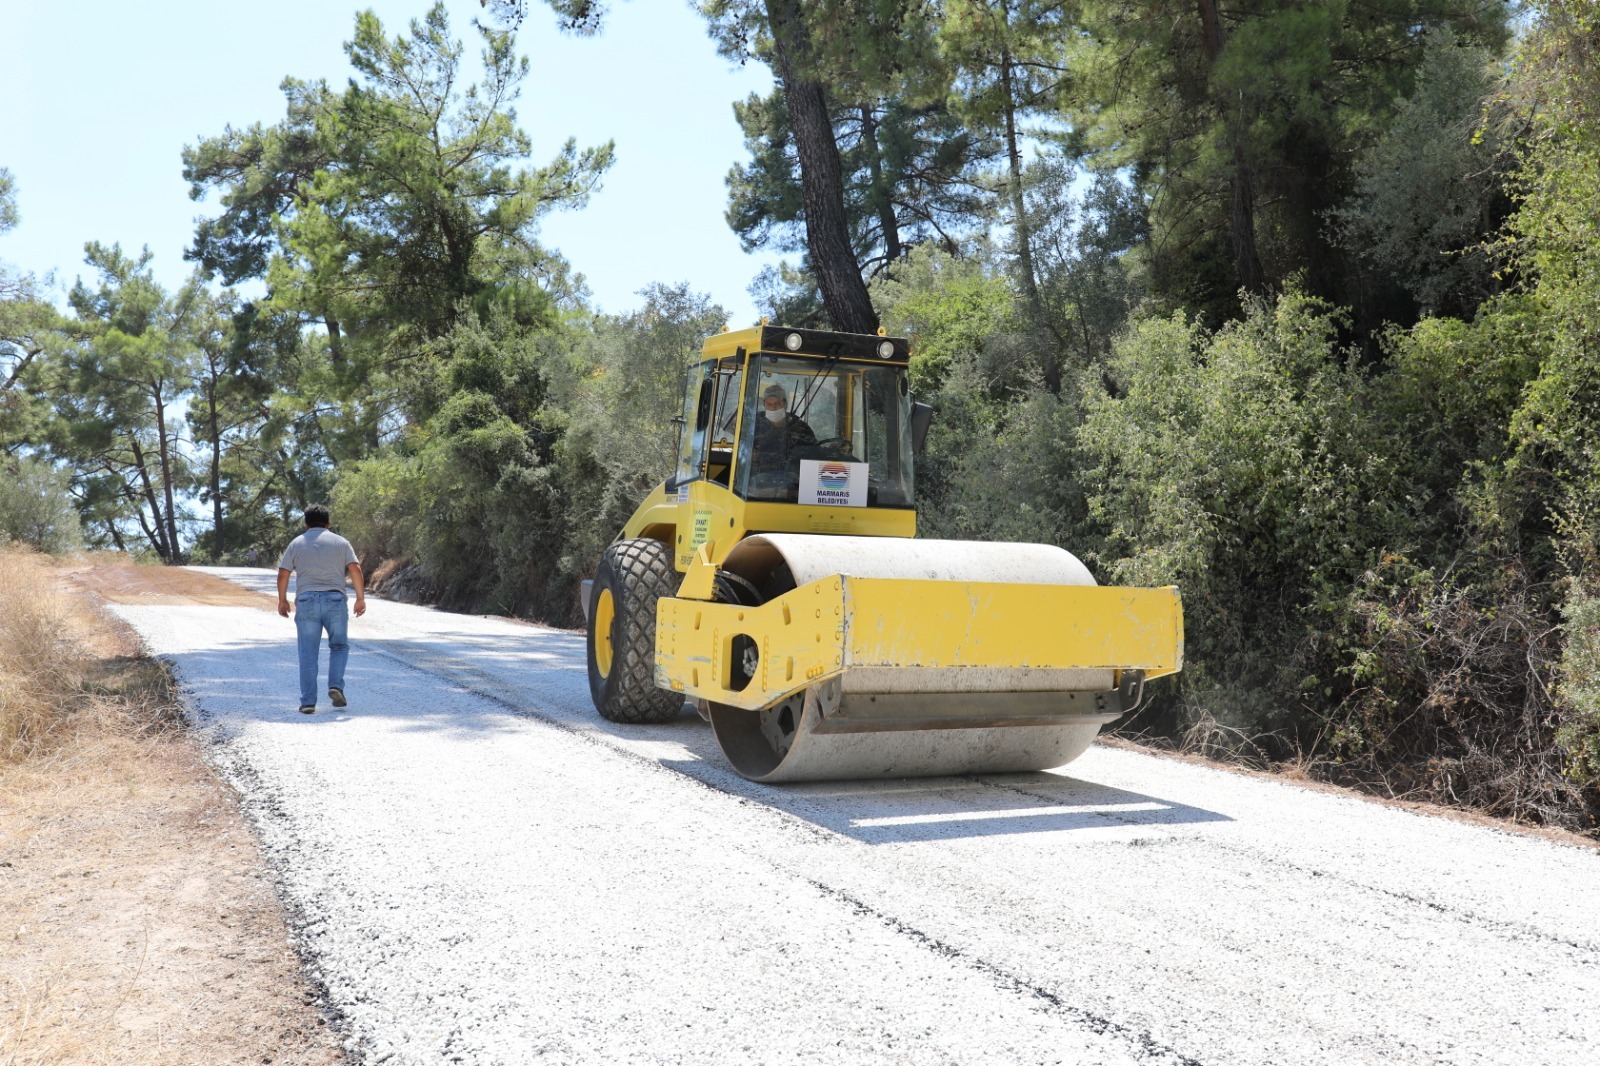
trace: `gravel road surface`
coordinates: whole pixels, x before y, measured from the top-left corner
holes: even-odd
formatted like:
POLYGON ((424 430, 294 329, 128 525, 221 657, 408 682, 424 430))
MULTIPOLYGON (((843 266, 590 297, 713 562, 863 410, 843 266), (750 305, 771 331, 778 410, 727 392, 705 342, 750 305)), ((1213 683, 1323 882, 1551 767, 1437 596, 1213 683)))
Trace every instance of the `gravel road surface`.
MULTIPOLYGON (((708 727, 692 714, 666 726, 622 727, 598 719, 587 696, 582 635, 374 600, 366 617, 352 620, 348 710, 298 714, 293 623, 254 607, 128 606, 115 608, 177 671, 208 749, 259 828, 309 958, 360 1062, 391 1064, 651 1063, 1582 1064, 1600 1063, 1600 852, 1099 745, 1061 772, 873 783, 756 786, 728 770, 708 727)), ((262 592, 274 589, 272 570, 208 570, 262 592)))

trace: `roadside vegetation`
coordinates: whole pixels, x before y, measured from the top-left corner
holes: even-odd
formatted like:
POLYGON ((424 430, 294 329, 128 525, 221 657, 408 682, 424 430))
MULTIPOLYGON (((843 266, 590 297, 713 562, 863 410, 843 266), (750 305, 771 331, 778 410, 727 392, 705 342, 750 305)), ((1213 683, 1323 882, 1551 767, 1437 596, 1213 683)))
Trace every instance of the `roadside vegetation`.
POLYGON ((193 741, 179 727, 177 694, 167 668, 141 653, 134 638, 102 613, 91 590, 100 566, 127 564, 81 557, 63 561, 13 546, 0 549, 0 936, 0 1066, 118 1063, 172 1064, 273 1062, 329 1066, 343 1058, 315 1006, 256 847, 230 795, 200 760, 193 741))
POLYGON ((95 654, 94 643, 104 640, 90 611, 61 592, 50 558, 25 547, 0 547, 0 765, 10 774, 20 767, 45 765, 65 751, 165 730, 173 724, 176 704, 170 677, 157 662, 142 657, 95 654))
MULTIPOLYGON (((1103 582, 1178 584, 1186 603, 1187 669, 1122 730, 1146 740, 1564 829, 1600 832, 1600 277, 1593 205, 1600 196, 1600 27, 1588 2, 1455 0, 1168 5, 1138 1, 703 0, 708 28, 727 57, 766 64, 780 77, 772 94, 735 103, 750 153, 729 172, 728 221, 747 244, 794 255, 751 287, 775 322, 912 335, 914 388, 939 413, 917 476, 925 535, 1058 543, 1085 558, 1103 582)), ((542 216, 583 206, 610 166, 612 144, 532 146, 515 121, 522 76, 515 27, 554 11, 574 33, 604 32, 605 4, 490 2, 468 49, 437 7, 399 34, 362 14, 347 45, 353 78, 345 88, 288 79, 279 123, 216 131, 185 149, 180 166, 207 210, 190 251, 197 275, 176 294, 161 290, 141 256, 92 244, 67 312, 47 305, 32 278, 7 276, 0 311, 0 459, 29 490, 0 493, 0 530, 39 544, 21 512, 60 517, 61 534, 170 561, 270 561, 306 503, 326 499, 369 563, 439 604, 576 624, 576 585, 642 494, 671 468, 683 363, 729 317, 682 279, 661 279, 626 313, 595 314, 579 270, 537 239, 542 216), (246 302, 228 287, 248 280, 266 293, 246 302)), ((0 171, 0 225, 17 224, 20 193, 0 171)))

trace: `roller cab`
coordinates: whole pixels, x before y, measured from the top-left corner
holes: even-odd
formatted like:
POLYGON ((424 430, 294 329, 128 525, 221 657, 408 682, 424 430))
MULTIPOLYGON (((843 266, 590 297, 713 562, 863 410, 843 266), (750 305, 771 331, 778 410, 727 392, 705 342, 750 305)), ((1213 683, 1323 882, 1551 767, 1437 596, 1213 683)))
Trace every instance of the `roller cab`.
POLYGON ((590 687, 602 715, 616 721, 670 721, 689 699, 710 720, 722 749, 741 775, 766 781, 1037 770, 1061 765, 1080 755, 1103 726, 1137 705, 1146 682, 1182 668, 1182 614, 1176 589, 1101 588, 1073 555, 1050 545, 915 540, 914 461, 930 412, 911 401, 905 378, 910 347, 901 339, 765 327, 712 337, 689 376, 681 422, 678 471, 646 500, 602 559, 588 592, 590 687))

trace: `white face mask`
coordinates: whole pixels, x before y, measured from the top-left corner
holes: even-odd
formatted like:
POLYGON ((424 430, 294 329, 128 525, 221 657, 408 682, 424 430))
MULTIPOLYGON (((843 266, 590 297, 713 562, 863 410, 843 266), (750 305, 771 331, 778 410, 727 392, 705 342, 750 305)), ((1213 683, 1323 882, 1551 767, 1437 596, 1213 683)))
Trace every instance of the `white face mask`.
POLYGON ((780 424, 784 422, 787 410, 781 409, 765 410, 765 416, 772 422, 776 424, 780 424))

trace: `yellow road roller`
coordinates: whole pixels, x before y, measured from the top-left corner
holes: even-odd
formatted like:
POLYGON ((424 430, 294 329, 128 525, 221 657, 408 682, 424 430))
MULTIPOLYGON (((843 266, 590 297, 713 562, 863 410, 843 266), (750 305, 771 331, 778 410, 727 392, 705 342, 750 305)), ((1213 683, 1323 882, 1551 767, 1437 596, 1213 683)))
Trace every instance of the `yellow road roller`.
POLYGON ((1073 554, 1050 545, 916 539, 915 460, 933 413, 909 395, 907 339, 763 325, 709 337, 686 379, 676 471, 643 502, 605 553, 584 592, 590 689, 600 716, 621 723, 669 722, 690 702, 711 723, 722 750, 739 774, 764 782, 1032 771, 1064 765, 1085 751, 1102 727, 1138 705, 1146 682, 1182 669, 1182 608, 1176 588, 1101 587, 1073 554))

